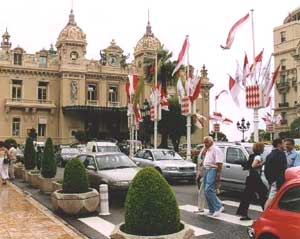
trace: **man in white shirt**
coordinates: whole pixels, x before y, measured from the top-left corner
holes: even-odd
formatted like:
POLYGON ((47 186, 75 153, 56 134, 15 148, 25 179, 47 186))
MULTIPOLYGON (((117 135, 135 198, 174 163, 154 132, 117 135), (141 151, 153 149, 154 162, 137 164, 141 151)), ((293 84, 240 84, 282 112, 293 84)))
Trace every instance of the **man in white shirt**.
POLYGON ((209 209, 209 214, 215 217, 219 216, 224 209, 221 203, 216 194, 216 189, 219 188, 220 184, 222 166, 224 159, 224 155, 220 148, 215 145, 212 137, 207 135, 204 139, 204 150, 201 152, 204 157, 203 163, 204 171, 204 175, 203 179, 205 195, 207 204, 209 209))
POLYGON ((16 157, 17 151, 13 144, 12 143, 9 147, 8 153, 8 157, 10 161, 9 170, 10 177, 11 179, 15 179, 14 172, 14 162, 15 164, 17 159, 16 157))

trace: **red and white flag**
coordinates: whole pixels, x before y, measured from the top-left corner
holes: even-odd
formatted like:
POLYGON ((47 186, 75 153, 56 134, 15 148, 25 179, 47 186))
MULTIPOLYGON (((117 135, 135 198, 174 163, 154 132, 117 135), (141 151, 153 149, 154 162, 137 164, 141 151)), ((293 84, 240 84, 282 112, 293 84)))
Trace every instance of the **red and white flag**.
POLYGON ((248 78, 250 73, 250 69, 248 59, 246 52, 245 53, 243 68, 242 84, 245 88, 247 79, 248 78))
POLYGON ((197 113, 193 115, 192 118, 193 121, 196 126, 200 129, 202 129, 204 126, 204 120, 207 120, 205 116, 204 118, 204 116, 197 113))
POLYGON ((167 94, 161 86, 162 85, 158 84, 157 87, 160 92, 160 101, 161 109, 164 110, 169 111, 169 103, 167 94))
POLYGON ((275 83, 276 79, 278 76, 280 68, 280 64, 275 70, 275 72, 273 73, 271 81, 269 83, 266 88, 265 92, 265 96, 267 99, 270 95, 273 87, 275 83))
POLYGON ((243 78, 241 72, 240 66, 238 61, 235 63, 237 63, 235 76, 235 80, 238 84, 242 83, 243 78))
POLYGON ((219 94, 215 96, 215 100, 218 100, 221 94, 222 95, 223 93, 226 94, 224 93, 228 94, 228 91, 226 90, 222 90, 219 94))
POLYGON ((240 87, 237 81, 235 80, 229 75, 229 90, 231 95, 234 102, 238 107, 240 106, 239 102, 239 98, 238 97, 240 93, 240 87))
POLYGON ((138 76, 136 75, 128 75, 128 77, 129 81, 127 82, 125 88, 126 86, 126 92, 128 97, 129 97, 135 94, 138 84, 138 76))
POLYGON ((182 80, 179 78, 177 82, 177 93, 179 98, 179 102, 181 105, 181 100, 185 95, 185 90, 183 86, 182 80))
POLYGON ((247 14, 236 22, 231 28, 229 32, 227 37, 226 44, 225 46, 220 45, 222 49, 230 49, 234 39, 236 33, 239 28, 247 21, 249 17, 249 13, 247 13, 247 14))
POLYGON ((262 49, 262 50, 255 58, 254 62, 250 67, 250 71, 251 79, 252 81, 254 77, 255 82, 258 82, 260 76, 262 63, 264 49, 262 49))
POLYGON ((228 125, 233 123, 234 122, 230 119, 225 117, 222 122, 224 124, 228 125))
POLYGON ((196 78, 192 79, 190 84, 191 84, 190 98, 191 102, 192 102, 199 98, 200 94, 201 86, 201 78, 199 77, 194 77, 196 78))
POLYGON ((223 115, 219 112, 213 112, 213 116, 211 117, 215 120, 219 120, 220 122, 223 118, 223 115))
POLYGON ((181 65, 185 64, 184 63, 184 61, 188 52, 189 44, 188 36, 187 35, 184 41, 183 45, 178 57, 176 66, 172 73, 172 76, 180 69, 181 65))
POLYGON ((135 119, 136 122, 141 122, 142 120, 141 113, 139 107, 139 105, 134 105, 133 108, 135 119))
POLYGON ((275 118, 275 124, 281 124, 283 119, 282 115, 280 114, 278 114, 275 118))

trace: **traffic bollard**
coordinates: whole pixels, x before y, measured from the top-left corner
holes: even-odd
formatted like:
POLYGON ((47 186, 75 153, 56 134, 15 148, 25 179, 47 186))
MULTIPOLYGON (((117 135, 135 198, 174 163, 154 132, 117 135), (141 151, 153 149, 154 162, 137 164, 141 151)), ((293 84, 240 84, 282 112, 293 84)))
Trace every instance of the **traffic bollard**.
POLYGON ((108 189, 108 185, 106 184, 101 184, 100 186, 99 184, 100 201, 100 211, 99 215, 105 216, 106 215, 110 215, 109 208, 109 204, 108 189))

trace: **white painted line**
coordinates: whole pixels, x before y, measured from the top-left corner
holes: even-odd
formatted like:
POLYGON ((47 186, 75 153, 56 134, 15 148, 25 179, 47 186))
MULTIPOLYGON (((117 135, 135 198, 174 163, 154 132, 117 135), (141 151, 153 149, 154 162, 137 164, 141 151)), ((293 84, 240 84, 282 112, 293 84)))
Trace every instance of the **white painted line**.
POLYGON ((115 225, 99 217, 88 217, 86 218, 80 218, 79 220, 95 230, 102 234, 108 238, 110 237, 110 235, 115 227, 115 225))
POLYGON ((194 230, 194 234, 196 237, 204 235, 211 234, 212 232, 198 227, 188 224, 189 227, 194 230))
MULTIPOLYGON (((209 215, 204 215, 213 219, 224 221, 235 224, 243 226, 251 226, 253 222, 252 220, 246 221, 242 221, 241 222, 240 217, 233 215, 225 213, 221 213, 218 217, 214 217, 209 215)), ((189 205, 182 205, 184 206, 179 206, 180 209, 183 210, 190 212, 193 212, 198 210, 198 208, 197 206, 189 205)), ((205 209, 205 213, 209 212, 207 211, 209 210, 205 209)))
MULTIPOLYGON (((221 202, 224 204, 230 206, 239 207, 239 204, 241 203, 233 201, 226 200, 221 202)), ((263 211, 261 207, 256 205, 250 205, 249 209, 254 211, 261 212, 263 211)))

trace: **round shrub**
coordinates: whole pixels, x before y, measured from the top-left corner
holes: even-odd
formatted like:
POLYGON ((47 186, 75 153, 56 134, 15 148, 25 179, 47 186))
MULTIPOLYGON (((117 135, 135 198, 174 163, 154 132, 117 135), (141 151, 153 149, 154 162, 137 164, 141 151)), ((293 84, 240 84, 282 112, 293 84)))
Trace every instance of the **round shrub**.
POLYGON ((27 170, 31 170, 35 168, 36 164, 36 154, 33 143, 32 139, 29 136, 26 140, 24 152, 24 161, 25 169, 27 170))
POLYGON ((53 145, 52 140, 51 138, 47 138, 45 145, 45 148, 44 153, 42 158, 41 169, 41 175, 45 178, 54 178, 56 174, 57 167, 55 158, 54 153, 54 149, 53 145))
POLYGON ((178 205, 174 193, 167 182, 159 172, 153 168, 149 167, 141 170, 135 177, 128 190, 125 205, 125 224, 122 229, 127 233, 136 235, 149 236, 164 235, 179 232, 182 228, 180 221, 180 215, 178 205))
POLYGON ((16 140, 12 138, 9 138, 4 141, 4 142, 6 146, 14 146, 12 147, 17 148, 18 145, 17 144, 16 140))
POLYGON ((62 184, 63 193, 84 193, 89 191, 89 184, 88 177, 86 171, 86 170, 83 164, 79 159, 75 158, 74 158, 66 164, 64 172, 63 185, 62 184))

